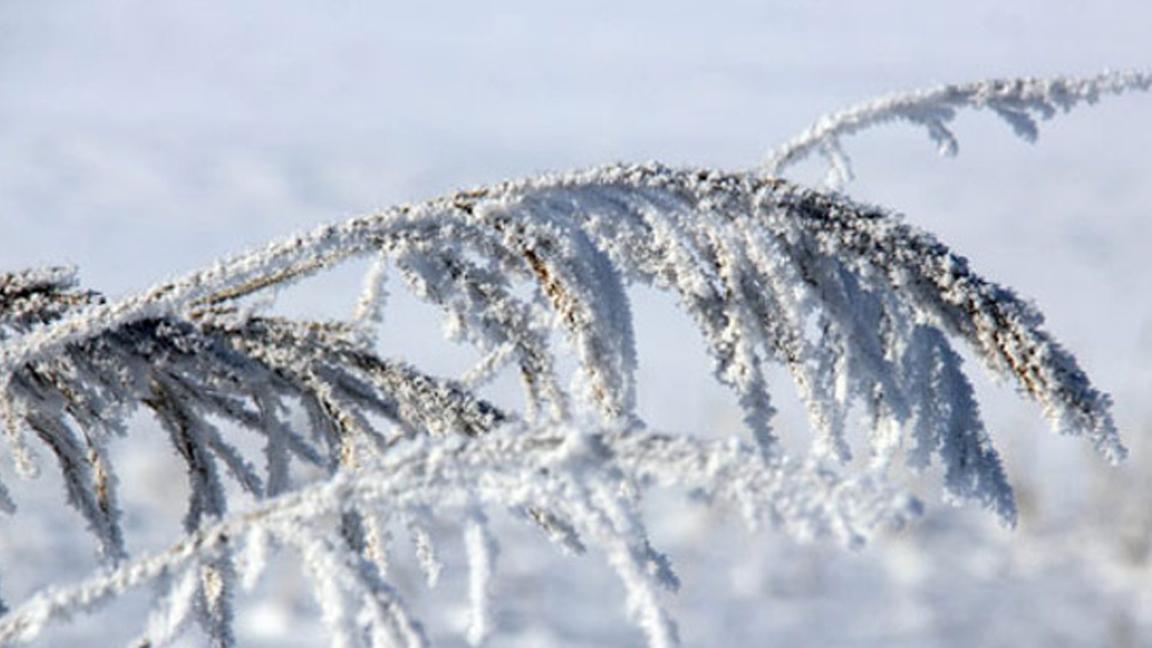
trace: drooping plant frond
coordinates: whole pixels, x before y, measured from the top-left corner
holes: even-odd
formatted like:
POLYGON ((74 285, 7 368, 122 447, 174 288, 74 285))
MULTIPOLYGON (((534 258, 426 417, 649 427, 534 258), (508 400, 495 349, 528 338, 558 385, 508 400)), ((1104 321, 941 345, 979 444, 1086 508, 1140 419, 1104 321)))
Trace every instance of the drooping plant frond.
MULTIPOLYGON (((167 587, 140 645, 165 644, 195 620, 216 645, 233 646, 231 601, 242 582, 253 583, 273 547, 295 550, 310 578, 334 645, 423 645, 428 638, 387 573, 393 532, 409 534, 430 584, 440 572, 430 522, 448 520, 460 527, 472 567, 470 639, 478 644, 489 634, 490 578, 499 549, 487 522, 492 511, 512 510, 568 551, 600 551, 625 582, 630 612, 654 646, 675 644, 675 625, 659 602, 678 582, 669 562, 648 541, 637 499, 650 487, 675 487, 737 506, 750 522, 769 521, 797 535, 860 543, 878 528, 912 518, 920 505, 889 482, 897 463, 919 470, 939 463, 947 498, 979 502, 1011 525, 1016 513, 1012 491, 965 374, 957 344, 1036 402, 1058 432, 1083 436, 1109 461, 1124 457, 1107 396, 1094 387, 1069 353, 1045 331, 1040 313, 1015 293, 974 273, 965 259, 892 212, 750 172, 622 164, 462 191, 329 225, 115 301, 78 287, 71 270, 47 269, 0 275, 0 397, 9 447, 22 472, 33 475, 45 448, 60 466, 69 499, 97 538, 109 571, 70 588, 42 592, 0 619, 0 643, 34 639, 47 624, 149 582, 167 587), (695 325, 713 362, 713 373, 739 403, 751 443, 652 433, 638 412, 636 342, 628 288, 636 284, 669 292, 695 325), (185 465, 190 489, 183 539, 153 557, 131 558, 126 551, 110 445, 137 409, 150 412, 185 465), (481 362, 460 379, 437 377, 378 354, 371 331, 382 315, 385 277, 393 267, 412 294, 442 310, 454 337, 479 351, 481 362), (374 260, 349 321, 307 321, 254 312, 250 300, 358 257, 374 260), (777 438, 768 369, 784 366, 812 424, 811 451, 790 457, 777 438), (524 409, 498 407, 476 395, 477 386, 506 368, 521 376, 524 409), (229 498, 226 477, 257 501, 239 512, 229 498), (234 436, 254 434, 262 453, 251 457, 234 436), (302 479, 295 465, 311 465, 320 478, 302 479), (564 375, 564 354, 577 359, 573 375, 564 375)), ((934 105, 987 105, 1002 111, 1070 104, 1134 80, 1082 84, 1021 82, 1013 92, 991 89, 888 103, 835 123, 791 148, 782 165, 816 145, 880 120, 934 105)), ((929 112, 942 129, 952 113, 929 112)))
POLYGON ((1088 77, 1027 78, 995 79, 898 94, 865 102, 823 117, 802 133, 772 151, 764 164, 763 171, 768 176, 780 176, 788 168, 818 151, 829 164, 828 184, 838 188, 852 179, 851 162, 840 145, 843 138, 885 122, 906 121, 924 128, 942 155, 953 156, 959 151, 958 139, 948 126, 961 108, 989 109, 1007 123, 1016 135, 1032 143, 1039 135, 1038 121, 1050 119, 1059 112, 1067 112, 1081 103, 1093 104, 1102 96, 1152 88, 1152 73, 1134 71, 1104 73, 1088 77))

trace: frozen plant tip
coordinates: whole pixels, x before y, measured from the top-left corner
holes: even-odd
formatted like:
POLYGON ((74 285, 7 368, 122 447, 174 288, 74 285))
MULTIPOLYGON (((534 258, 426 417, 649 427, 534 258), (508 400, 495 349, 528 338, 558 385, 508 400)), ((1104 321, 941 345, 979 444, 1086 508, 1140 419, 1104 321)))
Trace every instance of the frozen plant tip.
MULTIPOLYGON (((936 238, 888 211, 765 176, 763 169, 733 172, 621 164, 462 191, 325 226, 118 300, 78 287, 73 270, 54 268, 0 274, 0 405, 11 457, 22 475, 35 475, 47 454, 63 476, 67 499, 95 536, 106 569, 76 584, 44 589, 0 617, 0 644, 35 640, 47 626, 148 584, 163 592, 139 645, 160 646, 197 625, 218 647, 235 645, 233 607, 259 580, 272 551, 295 551, 335 646, 424 646, 431 640, 391 575, 393 536, 409 536, 430 587, 438 580, 437 534, 447 526, 462 533, 470 567, 468 640, 477 645, 499 632, 498 538, 488 514, 505 510, 530 523, 566 552, 600 555, 624 583, 629 614, 653 646, 676 645, 679 633, 662 600, 681 585, 670 562, 649 540, 639 501, 652 488, 684 488, 708 502, 730 502, 752 525, 768 523, 801 538, 832 538, 850 546, 915 517, 922 506, 889 477, 901 463, 915 470, 941 464, 945 498, 978 502, 1010 525, 1017 515, 1012 491, 961 364, 958 345, 1033 400, 1058 432, 1083 436, 1110 461, 1124 457, 1107 398, 1044 329, 1040 312, 1009 289, 984 278, 936 238), (698 329, 718 382, 733 392, 750 439, 706 439, 651 430, 637 411, 635 335, 628 287, 638 284, 669 292, 698 329), (183 536, 162 552, 136 557, 128 552, 111 444, 128 434, 126 420, 139 410, 149 411, 185 466, 189 488, 183 536), (373 330, 381 320, 389 272, 413 295, 442 310, 454 337, 475 347, 483 361, 461 378, 435 376, 403 360, 379 356, 373 330), (310 321, 252 309, 253 300, 359 257, 374 261, 347 321, 310 321), (812 425, 809 452, 789 455, 778 441, 766 370, 773 364, 786 368, 812 425), (506 370, 520 377, 524 408, 498 407, 475 390, 506 370), (558 357, 577 359, 571 376, 558 357), (250 496, 237 511, 236 489, 250 496)), ((895 117, 922 123, 945 144, 954 140, 945 125, 959 106, 991 107, 1028 135, 1034 119, 1111 92, 1149 86, 1149 76, 1129 73, 1075 80, 987 82, 898 97, 832 116, 775 153, 767 169, 774 174, 818 147, 837 151, 839 137, 895 117)), ((0 506, 16 506, 0 486, 0 506)))
POLYGON ((824 155, 829 165, 828 185, 841 187, 852 179, 851 161, 841 148, 841 139, 885 122, 904 121, 923 127, 942 155, 954 156, 959 150, 958 139, 948 126, 961 108, 989 109, 1011 127, 1016 135, 1030 142, 1035 141, 1039 134, 1038 120, 1051 118, 1061 111, 1067 112, 1081 103, 1095 104, 1102 96, 1134 91, 1147 91, 1152 85, 1152 73, 1137 71, 1103 73, 1095 76, 1078 78, 1061 77, 1046 79, 1029 78, 995 79, 899 94, 873 100, 823 117, 801 134, 772 151, 764 164, 763 173, 776 177, 814 152, 824 155))

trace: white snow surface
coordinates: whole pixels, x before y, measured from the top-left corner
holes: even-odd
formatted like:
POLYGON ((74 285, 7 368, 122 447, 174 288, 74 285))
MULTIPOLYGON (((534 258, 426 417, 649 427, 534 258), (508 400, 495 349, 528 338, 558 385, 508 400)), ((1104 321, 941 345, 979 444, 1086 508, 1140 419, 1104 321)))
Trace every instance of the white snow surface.
MULTIPOLYGON (((78 266, 83 284, 119 297, 301 229, 463 187, 619 161, 750 169, 824 113, 892 92, 1003 76, 1075 74, 1152 66, 1148 5, 1137 2, 871 2, 407 3, 395 6, 358 1, 33 3, 16 0, 0 7, 0 271, 62 262, 78 266)), ((1145 260, 1152 237, 1152 96, 1133 93, 1044 122, 1035 145, 1024 144, 989 113, 963 113, 950 126, 960 139, 959 157, 941 160, 916 129, 894 124, 843 141, 857 175, 844 193, 896 209, 971 260, 974 269, 1036 301, 1053 332, 1116 403, 1115 415, 1132 455, 1112 469, 1078 443, 1049 434, 1043 417, 1007 385, 975 384, 989 430, 996 438, 1017 496, 1020 524, 1003 530, 992 513, 939 502, 936 474, 925 480, 926 517, 855 550, 793 541, 771 528, 748 532, 735 511, 693 504, 675 493, 646 504, 653 545, 670 557, 683 585, 666 599, 685 645, 893 646, 1152 645, 1152 410, 1145 395, 1152 384, 1152 267, 1145 260)), ((413 549, 391 557, 392 578, 437 645, 464 645, 469 635, 495 646, 629 646, 644 640, 625 612, 623 588, 601 561, 559 554, 532 528, 495 515, 481 528, 414 528, 413 549), (490 617, 482 633, 472 613, 482 606, 490 617), (499 559, 487 554, 488 533, 499 539, 499 559), (421 564, 440 574, 429 589, 421 564)), ((737 430, 741 414, 715 382, 691 323, 658 294, 634 292, 639 411, 656 427, 683 432, 737 430)), ((51 474, 23 483, 4 459, 0 472, 22 510, 0 520, 0 585, 9 604, 48 583, 74 583, 94 569, 93 548, 51 474)), ((160 432, 133 435, 119 448, 130 550, 158 549, 179 535, 179 512, 166 505, 186 496, 160 432)), ((240 646, 313 646, 326 640, 294 556, 273 554, 251 605, 237 608, 240 646)), ((460 374, 475 362, 440 337, 435 314, 390 284, 379 344, 431 371, 460 374)), ((46 633, 39 645, 120 645, 146 629, 145 593, 46 633)), ((284 307, 306 315, 353 314, 361 286, 357 276, 336 274, 285 294, 284 307)), ((781 403, 776 428, 807 426, 800 406, 781 403)), ((793 178, 818 185, 824 170, 815 161, 798 167, 793 178)), ((180 646, 202 643, 194 631, 180 646)))

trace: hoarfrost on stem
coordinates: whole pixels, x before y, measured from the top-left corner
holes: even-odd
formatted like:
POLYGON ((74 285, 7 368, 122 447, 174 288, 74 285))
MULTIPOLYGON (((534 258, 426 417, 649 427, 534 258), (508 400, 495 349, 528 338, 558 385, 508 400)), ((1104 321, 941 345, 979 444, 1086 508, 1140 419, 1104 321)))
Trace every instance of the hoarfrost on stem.
POLYGON ((963 84, 951 84, 932 89, 896 94, 866 102, 822 117, 807 130, 772 151, 763 166, 765 175, 775 176, 817 151, 829 164, 828 184, 837 189, 852 179, 853 174, 849 158, 841 147, 841 139, 885 122, 904 121, 923 127, 942 155, 953 156, 959 151, 959 140, 948 126, 961 108, 989 109, 1010 126, 1016 135, 1032 143, 1039 137, 1039 120, 1048 120, 1061 111, 1067 112, 1081 103, 1093 104, 1103 96, 1137 90, 1147 91, 1152 85, 1152 73, 1141 71, 1120 71, 1079 78, 1074 77, 993 79, 963 84))

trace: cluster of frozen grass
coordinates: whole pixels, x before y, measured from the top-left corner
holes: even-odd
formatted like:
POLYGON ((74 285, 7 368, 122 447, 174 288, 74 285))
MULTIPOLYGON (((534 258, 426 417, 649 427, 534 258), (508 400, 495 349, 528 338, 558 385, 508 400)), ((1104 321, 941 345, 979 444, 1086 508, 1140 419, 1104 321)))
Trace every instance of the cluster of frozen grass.
MULTIPOLYGON (((599 553, 623 582, 628 613, 655 647, 677 643, 677 627, 665 608, 666 592, 680 586, 672 563, 651 544, 639 501, 650 488, 675 486, 736 507, 752 525, 769 522, 799 537, 833 537, 850 546, 918 514, 921 505, 890 478, 901 467, 943 466, 943 492, 955 501, 977 501, 1012 525, 1016 502, 953 345, 959 343, 1038 404, 1057 432, 1083 436, 1110 461, 1124 457, 1106 395, 1094 388, 1072 357, 1043 330, 1041 314, 1010 290, 983 278, 938 240, 886 211, 752 172, 678 169, 652 165, 617 165, 463 191, 322 227, 117 301, 78 287, 67 269, 28 270, 0 276, 0 393, 11 454, 27 477, 41 471, 44 453, 55 460, 69 498, 97 540, 107 568, 81 583, 36 593, 0 619, 0 641, 34 640, 46 626, 153 583, 161 593, 139 645, 167 644, 195 622, 218 646, 234 644, 234 602, 259 579, 269 552, 292 549, 300 556, 333 645, 424 645, 429 636, 389 574, 389 539, 398 527, 414 535, 430 581, 438 574, 429 519, 450 520, 462 531, 471 574, 469 641, 481 644, 492 628, 490 585, 501 551, 486 521, 491 510, 509 510, 544 532, 562 551, 599 553), (713 375, 738 401, 749 440, 705 441, 651 431, 637 412, 635 339, 628 286, 667 290, 696 326, 713 362, 713 375), (160 553, 133 557, 126 547, 111 440, 125 435, 129 415, 150 411, 185 465, 189 487, 183 537, 160 553), (452 337, 478 349, 482 362, 459 379, 434 377, 403 361, 378 357, 372 333, 386 307, 384 278, 391 267, 414 295, 443 311, 452 337), (313 321, 271 315, 265 296, 355 258, 376 258, 348 321, 313 321), (766 368, 785 366, 814 432, 808 452, 792 457, 777 438, 766 368), (521 377, 523 409, 499 407, 476 395, 485 382, 508 369, 521 377), (237 510, 225 477, 256 502, 237 510), (232 438, 246 431, 260 444, 257 457, 232 438), (865 432, 854 448, 852 427, 865 432), (570 373, 560 358, 576 359, 570 373)), ((1033 117, 1126 89, 1148 89, 1149 76, 1135 73, 1046 81, 992 81, 892 98, 828 118, 772 156, 773 172, 819 148, 841 167, 840 136, 897 117, 925 125, 938 138, 955 141, 945 124, 959 106, 991 107, 1026 136, 1035 136, 1033 117)))

